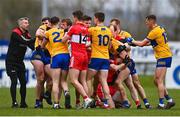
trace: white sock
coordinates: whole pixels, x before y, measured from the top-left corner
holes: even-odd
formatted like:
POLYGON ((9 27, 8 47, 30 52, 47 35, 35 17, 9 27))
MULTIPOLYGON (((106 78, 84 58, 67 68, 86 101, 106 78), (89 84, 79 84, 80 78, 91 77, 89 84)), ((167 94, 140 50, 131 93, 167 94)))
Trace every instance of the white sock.
POLYGON ((90 98, 87 98, 84 100, 85 102, 90 100, 90 98))
POLYGON ((172 98, 167 101, 169 102, 173 102, 172 98))
POLYGON ((164 107, 164 104, 159 104, 159 106, 164 107))

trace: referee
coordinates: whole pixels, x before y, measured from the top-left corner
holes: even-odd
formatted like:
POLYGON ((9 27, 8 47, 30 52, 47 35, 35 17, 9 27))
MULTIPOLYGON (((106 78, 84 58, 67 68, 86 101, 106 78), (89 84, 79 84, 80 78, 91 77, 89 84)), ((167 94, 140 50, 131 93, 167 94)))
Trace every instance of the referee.
POLYGON ((6 67, 7 75, 10 77, 11 83, 10 91, 12 100, 12 108, 14 108, 18 107, 18 104, 16 98, 16 93, 17 81, 19 78, 20 86, 20 91, 21 99, 20 108, 26 108, 28 107, 25 100, 26 96, 26 85, 25 70, 25 66, 23 60, 26 52, 27 46, 31 48, 32 49, 34 49, 34 41, 31 37, 28 31, 29 24, 29 20, 27 17, 23 17, 23 18, 18 19, 18 27, 13 29, 12 32, 10 41, 7 54, 6 61, 6 67))

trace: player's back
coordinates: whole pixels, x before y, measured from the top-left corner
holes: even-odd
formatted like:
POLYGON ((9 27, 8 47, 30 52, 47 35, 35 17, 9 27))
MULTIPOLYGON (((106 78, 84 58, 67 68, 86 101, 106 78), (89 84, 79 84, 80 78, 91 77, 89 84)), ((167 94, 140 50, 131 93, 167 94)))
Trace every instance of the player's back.
POLYGON ((46 34, 46 38, 50 39, 49 40, 49 43, 51 47, 51 57, 52 57, 58 54, 64 53, 68 53, 68 46, 66 42, 65 45, 62 41, 62 37, 64 36, 64 30, 56 28, 53 28, 49 30, 44 34, 46 34))
POLYGON ((95 26, 97 27, 93 27, 89 28, 89 32, 92 39, 92 41, 91 45, 92 49, 91 58, 96 58, 109 59, 109 49, 110 39, 112 38, 112 34, 110 30, 110 29, 105 26, 95 26))
POLYGON ((77 53, 81 52, 82 53, 87 53, 86 50, 86 42, 88 39, 88 34, 89 36, 88 30, 83 23, 77 23, 74 25, 70 27, 72 28, 70 28, 68 33, 66 34, 69 35, 71 37, 70 42, 70 46, 72 47, 70 47, 72 54, 73 52, 77 53))
POLYGON ((151 44, 154 50, 155 54, 155 56, 157 59, 162 58, 171 57, 172 55, 170 48, 168 44, 167 36, 166 32, 164 28, 160 26, 155 27, 153 30, 150 31, 147 37, 147 40, 148 38, 151 42, 151 44))
MULTIPOLYGON (((40 45, 42 44, 43 38, 36 37, 35 44, 34 43, 35 48, 40 45)), ((41 25, 41 27, 40 25, 38 29, 40 29, 45 32, 49 30, 50 28, 45 25, 41 25)), ((51 48, 49 42, 46 46, 46 48, 49 52, 50 54, 51 52, 51 48)))
MULTIPOLYGON (((39 45, 41 45, 43 39, 42 39, 38 37, 36 37, 35 44, 35 48, 39 45)), ((38 29, 40 29, 45 32, 47 30, 47 26, 45 25, 41 25, 41 27, 40 25, 38 29)))

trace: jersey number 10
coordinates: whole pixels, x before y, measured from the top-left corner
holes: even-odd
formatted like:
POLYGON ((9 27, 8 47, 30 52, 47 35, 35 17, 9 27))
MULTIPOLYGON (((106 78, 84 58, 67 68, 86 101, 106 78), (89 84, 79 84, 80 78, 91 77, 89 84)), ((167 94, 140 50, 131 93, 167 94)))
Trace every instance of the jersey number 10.
POLYGON ((109 42, 109 36, 107 35, 100 35, 102 34, 98 35, 99 41, 99 46, 107 46, 109 42))

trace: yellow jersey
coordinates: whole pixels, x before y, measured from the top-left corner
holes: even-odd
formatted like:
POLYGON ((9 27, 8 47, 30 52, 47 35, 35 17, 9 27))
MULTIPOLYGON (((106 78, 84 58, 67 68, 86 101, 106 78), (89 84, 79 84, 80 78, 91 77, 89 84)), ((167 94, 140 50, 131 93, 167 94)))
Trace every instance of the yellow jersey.
POLYGON ((154 51, 155 57, 157 59, 171 57, 172 55, 172 53, 169 46, 167 42, 168 42, 167 39, 167 34, 164 28, 160 27, 161 26, 156 26, 155 28, 151 30, 146 38, 146 39, 150 40, 152 46, 154 51))
POLYGON ((109 51, 110 39, 112 38, 112 34, 110 30, 110 29, 105 26, 95 26, 97 27, 93 27, 89 28, 89 34, 92 40, 91 45, 92 50, 91 54, 91 58, 96 58, 109 59, 109 51))
POLYGON ((118 35, 118 36, 126 38, 132 37, 131 34, 125 31, 121 30, 118 35))
POLYGON ((113 55, 117 55, 118 54, 117 50, 118 48, 121 44, 122 43, 117 40, 113 38, 111 40, 111 46, 110 51, 113 55))
POLYGON ((62 41, 62 37, 64 36, 64 30, 56 28, 53 28, 51 29, 47 31, 46 31, 45 35, 49 42, 51 49, 51 57, 56 56, 54 55, 65 53, 69 53, 68 50, 68 46, 67 42, 65 45, 62 41))
MULTIPOLYGON (((35 48, 39 45, 41 45, 43 39, 38 39, 40 38, 36 37, 35 44, 35 48)), ((46 25, 42 25, 37 29, 41 29, 45 32, 47 28, 47 26, 46 25)))
MULTIPOLYGON (((37 46, 42 44, 43 39, 38 39, 40 38, 36 37, 35 44, 35 49, 37 46)), ((44 32, 48 30, 46 29, 49 28, 45 25, 42 25, 38 28, 40 29, 44 31, 44 32)), ((46 48, 49 52, 51 55, 51 48, 49 43, 47 43, 46 48)))

